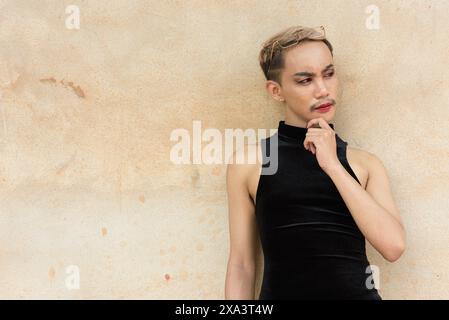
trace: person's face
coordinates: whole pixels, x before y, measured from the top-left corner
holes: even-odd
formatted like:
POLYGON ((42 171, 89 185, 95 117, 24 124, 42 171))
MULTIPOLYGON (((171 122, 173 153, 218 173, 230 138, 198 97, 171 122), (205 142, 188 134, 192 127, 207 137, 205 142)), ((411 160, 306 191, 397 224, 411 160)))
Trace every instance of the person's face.
POLYGON ((289 113, 297 119, 306 123, 313 118, 322 117, 329 123, 335 114, 337 89, 338 89, 338 82, 331 52, 324 42, 320 41, 307 41, 298 45, 283 52, 284 56, 284 68, 281 74, 282 87, 275 82, 267 86, 275 99, 283 99, 287 105, 287 114, 289 113), (334 103, 329 110, 323 114, 314 109, 324 102, 329 102, 334 103))

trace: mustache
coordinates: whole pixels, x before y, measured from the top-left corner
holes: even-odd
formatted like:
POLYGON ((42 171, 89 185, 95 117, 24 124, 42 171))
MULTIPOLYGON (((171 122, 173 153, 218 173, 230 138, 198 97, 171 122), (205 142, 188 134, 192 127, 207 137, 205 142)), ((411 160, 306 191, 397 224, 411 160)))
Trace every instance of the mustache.
POLYGON ((326 99, 328 100, 321 101, 316 103, 311 106, 310 110, 314 110, 315 109, 320 105, 324 103, 333 103, 331 104, 336 105, 336 101, 333 99, 326 99))

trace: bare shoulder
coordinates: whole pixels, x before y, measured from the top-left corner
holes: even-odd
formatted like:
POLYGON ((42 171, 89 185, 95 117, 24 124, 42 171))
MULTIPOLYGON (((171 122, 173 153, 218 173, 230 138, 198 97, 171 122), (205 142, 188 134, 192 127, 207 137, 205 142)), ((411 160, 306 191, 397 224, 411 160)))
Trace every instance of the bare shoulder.
POLYGON ((351 150, 350 152, 355 156, 353 157, 357 159, 362 163, 363 163, 364 168, 368 171, 368 173, 374 170, 379 169, 379 167, 383 167, 382 161, 380 159, 377 155, 371 152, 365 150, 354 148, 350 148, 351 150))
POLYGON ((254 199, 261 169, 262 150, 260 141, 253 143, 246 143, 235 150, 232 156, 228 161, 228 183, 235 183, 244 184, 249 196, 254 199))
POLYGON ((369 161, 370 153, 367 151, 361 149, 347 146, 346 157, 350 166, 356 175, 362 186, 365 190, 367 184, 369 173, 369 161))
POLYGON ((347 147, 347 157, 349 164, 359 170, 364 180, 366 175, 366 182, 368 182, 370 176, 381 173, 385 175, 387 174, 386 169, 381 160, 377 155, 371 152, 364 150, 351 147, 347 147))
POLYGON ((347 154, 348 156, 352 156, 355 159, 361 161, 366 161, 371 154, 371 153, 365 150, 348 146, 347 149, 347 154))
POLYGON ((235 150, 232 155, 228 160, 227 164, 234 166, 238 166, 241 168, 246 168, 246 169, 250 168, 254 165, 259 163, 261 152, 261 146, 259 142, 254 143, 246 143, 240 147, 235 150))
POLYGON ((384 176, 385 179, 388 179, 388 173, 386 168, 383 162, 376 154, 369 152, 367 152, 367 165, 370 177, 371 176, 376 175, 380 175, 384 176))
POLYGON ((237 172, 241 177, 243 176, 247 177, 250 173, 258 168, 260 164, 261 154, 261 146, 259 142, 254 143, 246 143, 240 147, 235 150, 232 155, 228 160, 228 171, 233 171, 237 172))

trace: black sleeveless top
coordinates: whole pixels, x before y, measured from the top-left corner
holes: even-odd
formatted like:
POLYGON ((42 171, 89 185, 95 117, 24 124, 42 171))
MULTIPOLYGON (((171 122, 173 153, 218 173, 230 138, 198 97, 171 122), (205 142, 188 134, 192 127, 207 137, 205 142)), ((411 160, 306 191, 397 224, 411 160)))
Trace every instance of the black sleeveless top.
MULTIPOLYGON (((264 256, 264 273, 259 299, 382 299, 374 287, 373 276, 365 250, 365 239, 358 227, 332 180, 320 167, 315 155, 304 148, 303 144, 308 128, 289 125, 280 120, 278 130, 274 135, 261 140, 263 158, 262 173, 260 177, 256 194, 256 218, 264 256), (277 170, 273 171, 273 161, 277 161, 277 170), (277 156, 276 160, 273 156, 273 151, 277 156)), ((346 143, 336 133, 337 156, 348 173, 360 184, 358 179, 348 163, 346 156, 346 143)), ((334 124, 328 124, 333 130, 334 124)))

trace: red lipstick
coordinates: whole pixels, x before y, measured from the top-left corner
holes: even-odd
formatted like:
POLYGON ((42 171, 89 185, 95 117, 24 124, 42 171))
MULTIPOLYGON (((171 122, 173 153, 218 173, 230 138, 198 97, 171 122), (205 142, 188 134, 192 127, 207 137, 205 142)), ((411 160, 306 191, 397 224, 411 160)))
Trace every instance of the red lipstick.
POLYGON ((332 108, 333 104, 328 102, 328 103, 321 104, 321 105, 316 108, 315 107, 315 111, 320 112, 318 113, 323 113, 327 112, 332 108))

